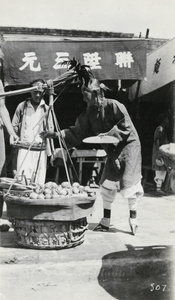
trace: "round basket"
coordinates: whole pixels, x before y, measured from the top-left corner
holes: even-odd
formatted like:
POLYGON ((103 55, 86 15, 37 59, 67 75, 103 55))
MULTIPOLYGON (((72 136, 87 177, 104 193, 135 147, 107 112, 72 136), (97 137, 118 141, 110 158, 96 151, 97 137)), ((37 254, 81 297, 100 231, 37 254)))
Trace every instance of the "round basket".
POLYGON ((88 227, 87 218, 88 215, 92 214, 96 198, 95 194, 89 197, 79 196, 68 196, 51 199, 31 199, 23 196, 6 194, 5 201, 7 205, 7 215, 12 222, 14 228, 15 238, 15 242, 17 245, 29 248, 42 249, 60 249, 74 247, 84 242, 84 234, 88 227))
POLYGON ((15 243, 19 246, 27 248, 44 249, 63 249, 78 246, 84 242, 84 238, 85 232, 88 228, 88 224, 86 218, 82 218, 75 221, 50 221, 44 220, 46 221, 22 220, 18 219, 12 220, 12 222, 14 229, 15 239, 15 243))
POLYGON ((94 204, 97 196, 90 197, 68 196, 51 199, 32 199, 18 195, 16 196, 8 194, 5 197, 5 201, 7 205, 7 216, 10 218, 20 219, 35 220, 73 221, 82 218, 86 217, 92 213, 94 209, 94 204))
POLYGON ((165 166, 166 164, 166 167, 170 168, 175 169, 175 143, 169 143, 171 144, 162 145, 159 149, 160 152, 164 160, 165 166))

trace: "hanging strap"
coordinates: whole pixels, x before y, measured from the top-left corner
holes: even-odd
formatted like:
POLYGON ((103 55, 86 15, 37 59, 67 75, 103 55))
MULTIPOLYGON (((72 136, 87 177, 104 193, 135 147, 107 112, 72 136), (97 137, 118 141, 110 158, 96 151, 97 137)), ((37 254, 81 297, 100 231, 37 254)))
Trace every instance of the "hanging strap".
POLYGON ((25 111, 27 107, 27 104, 29 100, 29 98, 24 101, 22 109, 20 111, 19 126, 19 133, 21 136, 21 131, 23 119, 25 111))

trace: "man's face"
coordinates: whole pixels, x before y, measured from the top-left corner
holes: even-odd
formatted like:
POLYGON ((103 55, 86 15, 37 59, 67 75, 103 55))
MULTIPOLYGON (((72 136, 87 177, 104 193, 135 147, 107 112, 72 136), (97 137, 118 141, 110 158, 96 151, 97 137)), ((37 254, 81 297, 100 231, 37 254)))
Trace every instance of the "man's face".
POLYGON ((96 79, 90 79, 88 83, 87 88, 84 84, 83 86, 82 84, 81 91, 83 95, 83 99, 87 104, 87 106, 91 106, 96 105, 97 99, 96 101, 97 93, 98 89, 99 91, 99 87, 96 86, 96 79))
POLYGON ((37 86, 38 88, 38 90, 32 91, 31 94, 32 100, 34 104, 38 104, 39 105, 41 101, 43 94, 42 84, 41 82, 37 82, 32 85, 33 86, 37 86))
POLYGON ((88 104, 90 102, 91 102, 92 95, 92 91, 91 93, 85 86, 82 86, 81 91, 83 96, 83 100, 88 104))
POLYGON ((91 79, 88 84, 87 87, 84 84, 81 88, 81 91, 83 95, 83 99, 87 104, 87 106, 99 106, 101 102, 100 89, 100 88, 96 79, 91 79))

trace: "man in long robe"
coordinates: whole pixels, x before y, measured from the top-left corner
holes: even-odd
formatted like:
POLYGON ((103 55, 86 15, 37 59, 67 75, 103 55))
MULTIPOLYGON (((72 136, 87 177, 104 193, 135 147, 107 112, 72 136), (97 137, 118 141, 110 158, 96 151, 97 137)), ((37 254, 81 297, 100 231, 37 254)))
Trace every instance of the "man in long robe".
POLYGON ((48 132, 44 132, 40 135, 44 138, 49 137, 57 137, 60 133, 64 139, 68 148, 75 147, 81 144, 83 139, 89 136, 100 136, 104 135, 116 137, 118 141, 116 144, 101 144, 107 154, 107 159, 100 182, 100 189, 103 202, 103 217, 98 225, 93 229, 99 231, 106 231, 110 228, 111 210, 111 206, 116 196, 118 184, 118 180, 120 183, 120 191, 124 198, 128 199, 129 209, 130 213, 129 218, 129 224, 134 235, 138 226, 137 215, 137 200, 143 196, 143 189, 141 183, 141 147, 138 135, 127 111, 124 105, 113 99, 107 99, 104 97, 103 86, 95 79, 91 79, 86 87, 84 84, 82 87, 82 93, 87 104, 86 110, 82 112, 75 122, 75 125, 54 134, 48 132))

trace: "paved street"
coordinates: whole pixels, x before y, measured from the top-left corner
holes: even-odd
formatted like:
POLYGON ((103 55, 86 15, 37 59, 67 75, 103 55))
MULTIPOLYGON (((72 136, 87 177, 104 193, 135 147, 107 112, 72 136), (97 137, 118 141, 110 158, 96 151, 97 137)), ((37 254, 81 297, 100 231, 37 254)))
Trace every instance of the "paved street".
POLYGON ((46 250, 20 249, 15 246, 13 232, 1 233, 0 264, 0 285, 1 295, 0 299, 17 300, 43 300, 47 299, 56 300, 85 300, 89 299, 94 300, 106 300, 110 299, 127 300, 145 300, 149 299, 164 300, 171 300, 175 299, 175 247, 175 195, 171 195, 162 197, 154 197, 149 194, 145 194, 138 204, 138 209, 139 229, 136 236, 131 236, 128 220, 128 206, 126 201, 118 193, 112 208, 112 217, 110 231, 106 233, 93 232, 92 229, 101 218, 102 210, 102 202, 97 188, 97 198, 94 213, 88 217, 89 229, 85 234, 85 240, 83 244, 74 248, 59 250, 46 250))

